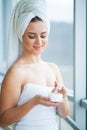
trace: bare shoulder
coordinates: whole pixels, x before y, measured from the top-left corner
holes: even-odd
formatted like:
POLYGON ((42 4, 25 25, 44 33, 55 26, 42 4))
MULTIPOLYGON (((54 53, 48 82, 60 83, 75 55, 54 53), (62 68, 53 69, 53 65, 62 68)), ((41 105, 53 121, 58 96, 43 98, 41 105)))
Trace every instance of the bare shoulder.
POLYGON ((50 66, 52 70, 53 69, 55 71, 60 71, 59 67, 56 63, 50 62, 48 62, 49 68, 50 66))
POLYGON ((22 69, 19 65, 16 64, 12 66, 7 72, 5 76, 5 79, 10 81, 10 79, 13 80, 17 81, 18 80, 22 79, 22 77, 23 73, 24 73, 22 69))
POLYGON ((20 66, 16 64, 12 66, 7 72, 4 78, 2 83, 2 87, 6 89, 6 88, 15 87, 15 90, 17 86, 21 86, 22 85, 24 72, 20 66))
POLYGON ((55 63, 48 63, 48 64, 51 68, 55 74, 56 78, 56 79, 60 84, 64 84, 63 81, 61 73, 59 66, 55 63))

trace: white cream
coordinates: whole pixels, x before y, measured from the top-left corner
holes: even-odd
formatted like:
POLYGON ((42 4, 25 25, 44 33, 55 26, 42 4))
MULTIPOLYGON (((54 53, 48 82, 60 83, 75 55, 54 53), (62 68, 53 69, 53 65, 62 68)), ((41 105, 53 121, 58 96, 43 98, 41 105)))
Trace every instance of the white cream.
POLYGON ((61 102, 63 98, 63 95, 59 93, 50 93, 49 96, 52 102, 61 102))

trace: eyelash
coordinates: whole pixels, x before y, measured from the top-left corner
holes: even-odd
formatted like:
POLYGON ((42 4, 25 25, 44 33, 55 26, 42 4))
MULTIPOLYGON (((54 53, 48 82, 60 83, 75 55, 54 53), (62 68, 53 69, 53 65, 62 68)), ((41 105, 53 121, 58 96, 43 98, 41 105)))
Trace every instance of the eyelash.
MULTIPOLYGON (((30 39, 34 39, 35 37, 34 35, 33 37, 28 35, 28 36, 30 39)), ((41 36, 41 38, 46 38, 46 36, 41 36)))
POLYGON ((34 39, 34 37, 28 35, 28 36, 30 39, 34 39))
POLYGON ((41 38, 46 38, 46 36, 41 36, 41 38))

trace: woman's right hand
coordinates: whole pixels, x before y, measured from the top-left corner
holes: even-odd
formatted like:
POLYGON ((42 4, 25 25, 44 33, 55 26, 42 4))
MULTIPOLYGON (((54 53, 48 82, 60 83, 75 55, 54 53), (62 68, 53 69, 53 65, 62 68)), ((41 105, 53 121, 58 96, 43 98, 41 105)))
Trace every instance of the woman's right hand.
POLYGON ((47 97, 40 95, 36 95, 34 98, 36 106, 37 105, 39 105, 40 104, 48 107, 53 106, 58 106, 59 103, 52 102, 49 97, 47 97))

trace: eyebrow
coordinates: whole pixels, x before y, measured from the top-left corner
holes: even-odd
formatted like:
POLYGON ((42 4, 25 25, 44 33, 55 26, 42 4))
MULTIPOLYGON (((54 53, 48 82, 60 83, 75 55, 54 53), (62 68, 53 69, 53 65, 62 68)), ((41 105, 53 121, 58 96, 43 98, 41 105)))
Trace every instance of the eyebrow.
MULTIPOLYGON (((28 34, 37 34, 33 32, 32 32, 28 32, 28 34)), ((43 32, 40 34, 44 34, 48 32, 43 32)))

